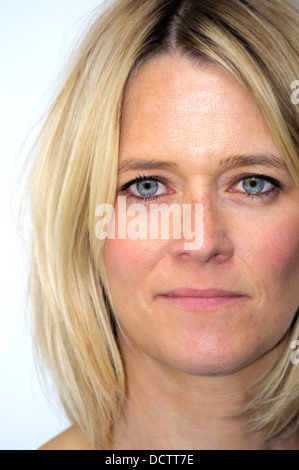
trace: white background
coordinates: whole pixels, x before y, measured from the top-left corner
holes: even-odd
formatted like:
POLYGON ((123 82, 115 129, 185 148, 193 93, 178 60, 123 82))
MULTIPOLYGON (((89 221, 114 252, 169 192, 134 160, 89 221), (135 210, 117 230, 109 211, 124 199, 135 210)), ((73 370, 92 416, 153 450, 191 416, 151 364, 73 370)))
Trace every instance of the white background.
POLYGON ((20 193, 20 187, 17 177, 36 131, 29 132, 41 116, 48 102, 54 82, 75 38, 88 22, 88 16, 95 6, 108 0, 0 0, 0 49, 1 53, 0 70, 0 225, 0 367, 0 449, 13 450, 20 449, 24 450, 35 449, 61 431, 68 427, 69 423, 58 404, 53 408, 45 398, 36 376, 31 348, 29 317, 25 302, 27 266, 25 253, 16 236, 16 216, 20 193))
POLYGON ((29 314, 25 303, 27 267, 23 247, 16 237, 16 217, 20 194, 20 185, 18 178, 24 160, 36 133, 34 126, 42 115, 48 103, 55 81, 75 39, 87 23, 90 13, 102 0, 0 0, 0 172, 0 306, 0 449, 35 449, 69 425, 61 409, 49 405, 42 391, 35 371, 31 347, 29 314))

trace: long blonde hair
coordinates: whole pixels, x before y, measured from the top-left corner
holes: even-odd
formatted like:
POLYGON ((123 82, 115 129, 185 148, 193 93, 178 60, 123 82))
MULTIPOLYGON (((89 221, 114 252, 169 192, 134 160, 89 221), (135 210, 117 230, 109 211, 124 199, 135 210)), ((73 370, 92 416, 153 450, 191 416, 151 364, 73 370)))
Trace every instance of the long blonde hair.
MULTIPOLYGON (((66 78, 52 105, 34 148, 34 159, 27 185, 32 217, 32 263, 30 273, 30 294, 36 352, 41 364, 51 371, 67 414, 72 422, 78 423, 94 449, 105 449, 111 446, 114 425, 121 412, 126 390, 125 370, 117 343, 117 327, 102 258, 103 243, 95 237, 95 214, 98 203, 115 204, 120 124, 124 90, 130 76, 151 57, 177 50, 191 59, 212 61, 226 68, 247 90, 261 108, 292 175, 299 188, 299 126, 298 107, 291 102, 291 83, 299 77, 299 14, 291 4, 284 0, 117 0, 101 16, 95 11, 95 19, 68 64, 66 78)), ((299 370, 289 360, 290 342, 298 337, 299 324, 294 320, 284 354, 269 376, 263 379, 258 393, 248 399, 240 413, 253 430, 263 430, 269 439, 286 437, 298 429, 299 389, 299 370)))

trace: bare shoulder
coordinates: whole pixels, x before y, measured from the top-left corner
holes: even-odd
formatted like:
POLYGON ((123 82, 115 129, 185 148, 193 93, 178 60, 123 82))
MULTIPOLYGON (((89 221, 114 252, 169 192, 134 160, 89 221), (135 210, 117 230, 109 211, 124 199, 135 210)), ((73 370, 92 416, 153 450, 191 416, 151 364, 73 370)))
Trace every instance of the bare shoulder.
POLYGON ((85 436, 81 430, 78 425, 74 425, 69 428, 58 435, 43 445, 37 450, 92 450, 85 436))

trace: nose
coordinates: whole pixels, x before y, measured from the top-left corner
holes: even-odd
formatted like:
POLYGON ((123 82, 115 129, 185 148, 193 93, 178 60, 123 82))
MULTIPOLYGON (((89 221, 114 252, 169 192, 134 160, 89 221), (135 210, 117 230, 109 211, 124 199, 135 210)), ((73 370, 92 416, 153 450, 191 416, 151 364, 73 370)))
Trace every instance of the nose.
MULTIPOLYGON (((190 243, 190 239, 187 240, 184 235, 184 230, 182 230, 182 237, 179 239, 172 239, 170 246, 171 254, 176 257, 185 258, 189 257, 200 263, 205 263, 211 260, 222 262, 231 258, 234 252, 234 247, 230 235, 230 222, 227 215, 219 206, 216 201, 207 200, 192 204, 191 216, 192 232, 194 235, 194 242, 190 243), (200 223, 196 222, 196 211, 200 209, 202 212, 200 223), (202 233, 197 233, 199 229, 202 233), (196 243, 196 238, 199 242, 196 243)), ((185 224, 185 220, 183 220, 183 225, 185 224)))

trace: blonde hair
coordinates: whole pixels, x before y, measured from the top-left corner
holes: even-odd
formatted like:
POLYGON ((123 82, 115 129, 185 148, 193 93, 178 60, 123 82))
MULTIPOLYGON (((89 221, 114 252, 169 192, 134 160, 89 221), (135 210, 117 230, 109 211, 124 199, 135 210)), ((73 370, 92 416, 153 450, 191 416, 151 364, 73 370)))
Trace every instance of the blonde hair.
MULTIPOLYGON (((112 444, 113 427, 121 412, 126 390, 125 372, 117 342, 117 326, 102 258, 103 243, 95 237, 95 214, 98 203, 115 203, 121 112, 125 87, 131 74, 153 57, 173 51, 178 51, 192 60, 214 62, 226 68, 247 90, 261 108, 296 183, 299 188, 299 126, 298 107, 291 102, 291 83, 299 77, 299 13, 286 0, 271 0, 117 0, 101 16, 96 12, 95 20, 79 45, 67 69, 68 73, 47 117, 34 149, 35 157, 27 184, 30 201, 33 228, 30 291, 36 352, 41 364, 51 371, 68 417, 82 429, 94 449, 109 448, 112 444)), ((290 343, 298 337, 299 323, 294 320, 283 355, 269 376, 263 378, 258 393, 249 398, 240 414, 254 430, 263 430, 269 439, 286 437, 298 429, 299 389, 299 370, 290 361, 290 343)))

